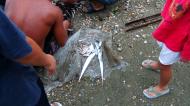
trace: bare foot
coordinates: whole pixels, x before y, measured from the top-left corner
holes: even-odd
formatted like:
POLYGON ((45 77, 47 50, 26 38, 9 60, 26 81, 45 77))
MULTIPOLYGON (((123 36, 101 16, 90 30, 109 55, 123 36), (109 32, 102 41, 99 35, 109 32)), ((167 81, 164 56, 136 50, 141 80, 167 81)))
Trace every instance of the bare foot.
POLYGON ((105 7, 104 5, 94 0, 90 2, 88 2, 83 6, 82 11, 85 13, 91 13, 103 10, 105 7))
POLYGON ((92 4, 95 9, 96 10, 100 10, 104 8, 104 5, 98 2, 96 1, 98 0, 92 0, 92 4))

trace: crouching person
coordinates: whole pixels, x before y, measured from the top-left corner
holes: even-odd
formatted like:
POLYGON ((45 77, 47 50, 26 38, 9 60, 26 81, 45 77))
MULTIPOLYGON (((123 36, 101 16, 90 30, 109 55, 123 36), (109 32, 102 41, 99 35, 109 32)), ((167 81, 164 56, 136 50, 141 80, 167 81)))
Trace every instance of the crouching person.
MULTIPOLYGON (((1 84, 0 91, 0 106, 50 106, 44 90, 43 85, 41 81, 37 75, 32 65, 37 66, 42 66, 46 68, 49 72, 49 74, 53 74, 55 70, 56 64, 55 59, 50 55, 44 53, 41 49, 33 40, 28 37, 25 37, 24 33, 17 29, 15 25, 11 23, 11 22, 5 15, 2 11, 2 9, 0 9, 0 86, 1 84)), ((61 105, 57 103, 53 106, 61 106, 61 105)))

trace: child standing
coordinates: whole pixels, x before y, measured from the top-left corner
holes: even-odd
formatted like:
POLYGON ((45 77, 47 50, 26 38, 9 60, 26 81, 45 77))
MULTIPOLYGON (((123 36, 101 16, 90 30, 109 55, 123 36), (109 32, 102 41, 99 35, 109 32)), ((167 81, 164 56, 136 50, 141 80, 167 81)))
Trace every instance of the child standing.
POLYGON ((190 0, 166 0, 166 1, 165 5, 161 14, 163 18, 162 21, 158 27, 153 33, 153 37, 155 38, 162 49, 161 50, 159 57, 159 61, 147 60, 143 60, 142 65, 143 67, 155 70, 160 70, 160 81, 158 85, 149 87, 149 88, 143 91, 144 95, 148 98, 156 98, 166 94, 170 92, 169 91, 168 84, 171 78, 172 74, 172 72, 171 65, 180 60, 184 62, 188 62, 190 59, 190 10, 189 8, 190 4, 190 0))

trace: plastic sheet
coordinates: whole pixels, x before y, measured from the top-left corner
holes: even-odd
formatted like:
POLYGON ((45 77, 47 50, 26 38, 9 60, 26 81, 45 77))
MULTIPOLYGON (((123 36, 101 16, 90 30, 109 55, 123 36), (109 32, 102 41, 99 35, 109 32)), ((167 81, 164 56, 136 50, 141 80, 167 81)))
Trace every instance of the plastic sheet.
MULTIPOLYGON (((103 55, 104 73, 104 79, 108 76, 109 76, 113 67, 117 66, 121 66, 121 63, 119 59, 114 56, 112 50, 111 51, 112 43, 112 35, 109 33, 102 32, 98 30, 94 29, 84 28, 86 29, 81 29, 73 35, 69 39, 64 47, 64 48, 59 49, 55 55, 55 57, 57 61, 57 73, 54 77, 54 79, 58 79, 60 81, 64 83, 70 81, 70 80, 78 78, 79 74, 80 74, 85 61, 89 55, 89 53, 91 49, 90 45, 96 41, 102 41, 103 43, 103 48, 102 46, 103 51, 103 55)), ((96 55, 92 60, 85 72, 83 76, 87 76, 93 79, 96 78, 100 78, 101 76, 100 68, 98 58, 96 55)))

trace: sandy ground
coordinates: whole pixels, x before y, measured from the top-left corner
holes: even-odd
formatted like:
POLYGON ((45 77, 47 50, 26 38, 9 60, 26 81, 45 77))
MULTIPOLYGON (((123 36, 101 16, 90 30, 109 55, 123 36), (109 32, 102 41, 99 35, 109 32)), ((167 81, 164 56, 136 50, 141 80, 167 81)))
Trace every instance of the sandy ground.
POLYGON ((117 54, 121 56, 122 59, 127 60, 128 64, 126 71, 122 72, 117 70, 112 72, 110 76, 104 82, 103 87, 100 80, 96 80, 92 81, 87 78, 83 78, 80 83, 75 80, 61 86, 48 93, 49 101, 57 101, 61 102, 65 106, 190 106, 190 95, 189 91, 190 87, 190 70, 189 72, 190 64, 177 63, 173 65, 173 77, 171 81, 169 86, 171 90, 170 94, 164 96, 157 99, 150 100, 145 98, 142 92, 145 88, 155 84, 159 81, 159 73, 144 69, 141 67, 141 63, 144 59, 148 59, 148 58, 157 60, 160 49, 158 47, 156 43, 151 37, 151 33, 156 27, 158 23, 152 25, 128 32, 124 31, 125 27, 125 23, 134 20, 144 17, 152 15, 160 12, 164 2, 164 0, 119 0, 116 4, 111 6, 107 6, 107 10, 98 13, 87 15, 78 13, 75 17, 73 21, 75 30, 77 30, 81 27, 88 27, 102 30, 113 34, 113 50, 115 50, 117 54))

